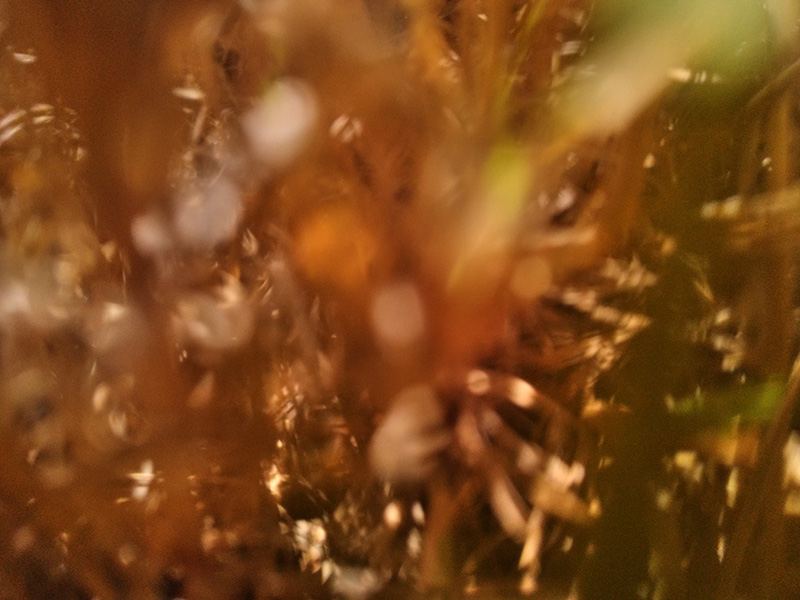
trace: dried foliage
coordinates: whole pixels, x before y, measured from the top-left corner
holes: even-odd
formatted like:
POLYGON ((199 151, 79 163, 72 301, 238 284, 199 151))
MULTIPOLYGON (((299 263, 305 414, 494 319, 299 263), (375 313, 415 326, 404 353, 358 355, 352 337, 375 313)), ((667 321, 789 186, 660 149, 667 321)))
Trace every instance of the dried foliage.
POLYGON ((511 597, 603 599, 794 598, 800 588, 794 532, 798 525, 797 366, 797 234, 800 227, 797 10, 792 1, 490 0, 115 0, 4 0, 0 2, 0 592, 3 598, 314 598, 511 597))

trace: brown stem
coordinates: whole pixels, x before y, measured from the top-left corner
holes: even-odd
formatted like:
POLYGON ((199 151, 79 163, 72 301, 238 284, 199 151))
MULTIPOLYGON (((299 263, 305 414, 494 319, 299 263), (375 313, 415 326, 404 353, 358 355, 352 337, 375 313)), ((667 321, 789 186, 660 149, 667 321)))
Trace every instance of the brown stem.
POLYGON ((787 391, 775 416, 765 436, 762 451, 754 468, 749 486, 744 490, 738 509, 739 515, 734 526, 729 545, 721 566, 720 580, 715 596, 716 600, 728 600, 734 596, 742 565, 765 500, 765 492, 772 481, 781 477, 783 464, 782 457, 783 449, 790 432, 792 419, 800 402, 800 358, 798 358, 792 370, 787 391))

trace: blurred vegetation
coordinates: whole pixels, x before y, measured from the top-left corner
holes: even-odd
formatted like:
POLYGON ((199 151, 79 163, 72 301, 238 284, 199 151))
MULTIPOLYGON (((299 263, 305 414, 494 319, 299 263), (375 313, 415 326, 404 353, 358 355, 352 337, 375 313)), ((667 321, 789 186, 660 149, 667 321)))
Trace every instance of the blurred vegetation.
POLYGON ((0 598, 138 598, 371 598, 790 599, 800 594, 800 443, 798 439, 798 305, 800 9, 791 0, 292 0, 0 0, 0 598))

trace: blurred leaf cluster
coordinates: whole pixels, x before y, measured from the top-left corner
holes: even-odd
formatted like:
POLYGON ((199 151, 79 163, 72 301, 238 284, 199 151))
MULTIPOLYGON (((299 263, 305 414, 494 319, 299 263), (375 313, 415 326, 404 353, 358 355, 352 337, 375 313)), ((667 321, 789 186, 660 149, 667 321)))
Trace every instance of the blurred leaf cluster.
POLYGON ((795 598, 799 592, 798 427, 798 258, 800 149, 800 11, 791 0, 196 0, 0 0, 0 596, 6 598, 418 598, 750 599, 795 598))

